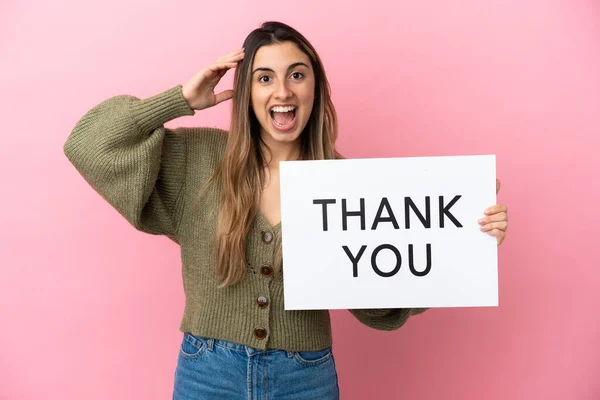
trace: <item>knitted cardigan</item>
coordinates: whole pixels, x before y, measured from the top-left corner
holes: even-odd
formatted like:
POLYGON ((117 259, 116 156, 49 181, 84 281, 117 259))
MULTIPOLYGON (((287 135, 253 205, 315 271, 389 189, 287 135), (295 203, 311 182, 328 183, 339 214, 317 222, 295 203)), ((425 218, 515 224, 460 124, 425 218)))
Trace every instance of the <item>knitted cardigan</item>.
MULTIPOLYGON (((163 125, 172 119, 195 114, 182 96, 182 86, 178 85, 146 99, 125 95, 109 98, 89 110, 77 123, 64 145, 65 155, 91 187, 96 191, 139 231, 168 237, 179 245, 181 250, 183 286, 186 300, 180 330, 201 336, 230 341, 260 349, 281 349, 291 351, 308 351, 319 350, 332 345, 329 310, 284 311, 282 266, 275 262, 276 250, 281 242, 281 225, 271 226, 259 212, 247 237, 247 267, 244 279, 235 285, 219 289, 213 245, 220 195, 219 185, 210 185, 202 197, 197 195, 218 166, 226 145, 227 131, 203 127, 167 129, 163 125)), ((427 309, 362 309, 349 311, 362 323, 377 330, 399 329, 411 315, 418 314, 427 309)))

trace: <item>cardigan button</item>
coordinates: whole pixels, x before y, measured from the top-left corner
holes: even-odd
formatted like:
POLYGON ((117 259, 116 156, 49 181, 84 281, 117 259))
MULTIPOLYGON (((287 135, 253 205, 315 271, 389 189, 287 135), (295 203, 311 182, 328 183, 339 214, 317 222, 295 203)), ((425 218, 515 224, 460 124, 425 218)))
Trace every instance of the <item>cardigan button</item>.
POLYGON ((263 328, 257 328, 254 330, 254 334, 257 339, 261 340, 265 339, 267 335, 267 331, 263 328))
POLYGON ((262 239, 264 243, 270 244, 273 240, 273 235, 271 232, 267 231, 263 231, 262 234, 262 239))
POLYGON ((268 301, 266 297, 264 296, 259 296, 257 299, 257 304, 260 308, 264 308, 267 307, 268 303, 268 301))
POLYGON ((273 269, 270 265, 266 264, 261 267, 261 274, 267 277, 269 277, 273 275, 273 269))

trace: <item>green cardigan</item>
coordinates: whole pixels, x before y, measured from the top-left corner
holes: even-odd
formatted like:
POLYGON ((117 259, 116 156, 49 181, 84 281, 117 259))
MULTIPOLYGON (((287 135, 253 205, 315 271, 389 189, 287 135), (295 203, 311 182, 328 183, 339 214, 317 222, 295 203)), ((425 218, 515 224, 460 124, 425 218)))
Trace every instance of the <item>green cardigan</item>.
MULTIPOLYGON (((212 246, 216 225, 219 194, 218 185, 211 185, 203 197, 197 195, 217 166, 226 146, 227 132, 213 128, 179 128, 172 130, 163 127, 166 122, 182 116, 194 115, 195 111, 186 103, 180 85, 143 100, 130 96, 116 96, 104 101, 90 110, 78 122, 64 145, 65 155, 88 183, 139 231, 168 237, 180 245, 186 303, 179 330, 201 336, 230 341, 260 349, 272 348, 293 351, 319 350, 332 345, 329 310, 284 311, 282 267, 275 264, 275 251, 281 242, 281 225, 271 226, 259 212, 247 239, 247 274, 240 284, 219 289, 212 246)), ((425 309, 364 309, 349 311, 363 324, 379 330, 391 330, 400 328, 411 315, 422 313, 425 309)))

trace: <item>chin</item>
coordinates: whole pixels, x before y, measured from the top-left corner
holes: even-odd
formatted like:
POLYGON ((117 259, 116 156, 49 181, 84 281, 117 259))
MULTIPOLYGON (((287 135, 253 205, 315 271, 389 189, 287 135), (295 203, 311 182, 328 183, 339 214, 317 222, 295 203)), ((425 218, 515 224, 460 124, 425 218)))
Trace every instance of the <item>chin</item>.
POLYGON ((275 133, 271 128, 268 132, 267 130, 269 136, 270 136, 273 141, 281 143, 293 143, 299 140, 301 133, 301 132, 295 133, 297 132, 283 133, 279 132, 275 131, 275 133))

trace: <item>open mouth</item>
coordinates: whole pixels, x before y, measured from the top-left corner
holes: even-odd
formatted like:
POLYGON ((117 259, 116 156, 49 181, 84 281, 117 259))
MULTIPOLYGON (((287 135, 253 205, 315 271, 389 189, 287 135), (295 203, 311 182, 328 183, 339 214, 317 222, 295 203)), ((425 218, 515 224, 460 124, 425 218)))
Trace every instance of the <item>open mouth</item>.
POLYGON ((275 106, 270 109, 269 112, 271 119, 272 124, 274 128, 280 131, 288 131, 294 128, 296 121, 296 116, 297 106, 275 106))

